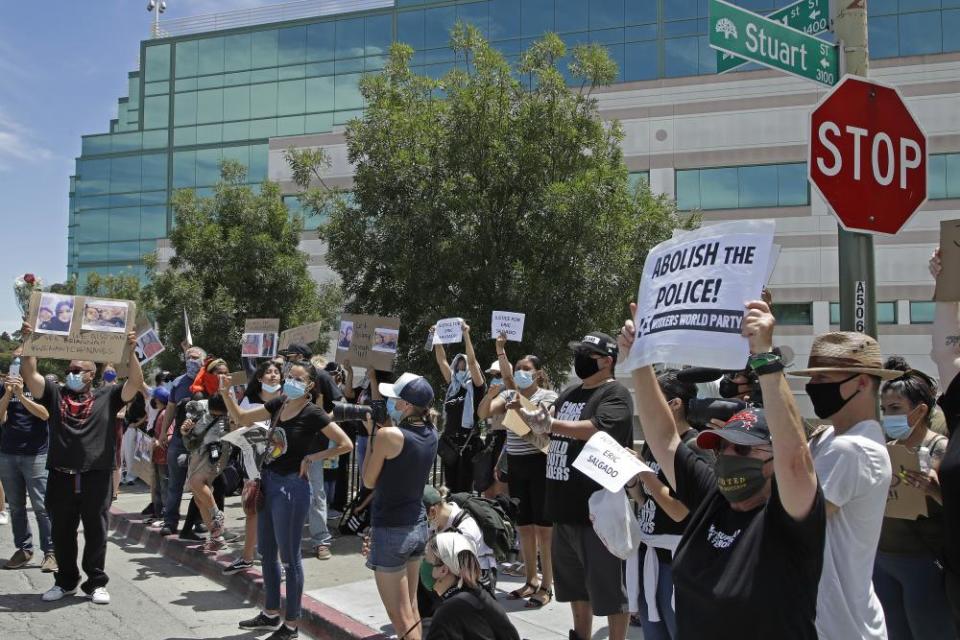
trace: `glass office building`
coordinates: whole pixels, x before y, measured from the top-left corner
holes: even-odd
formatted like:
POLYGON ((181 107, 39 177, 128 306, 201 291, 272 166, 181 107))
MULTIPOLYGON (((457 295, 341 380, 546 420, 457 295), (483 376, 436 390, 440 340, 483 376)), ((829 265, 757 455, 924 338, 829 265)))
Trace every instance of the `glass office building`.
MULTIPOLYGON (((154 251, 173 223, 168 201, 174 189, 193 188, 205 194, 216 181, 221 159, 235 159, 248 166, 251 185, 267 178, 268 144, 272 138, 330 132, 363 112, 364 104, 357 85, 363 74, 381 70, 392 41, 413 45, 415 70, 438 78, 453 66, 448 33, 457 20, 474 24, 512 61, 543 32, 556 31, 567 44, 601 43, 620 67, 618 83, 640 83, 715 74, 715 52, 706 44, 707 0, 409 0, 356 2, 331 0, 317 3, 315 15, 288 20, 280 6, 253 25, 215 18, 161 22, 161 33, 141 43, 139 70, 128 74, 129 88, 107 133, 85 136, 70 187, 68 270, 83 281, 90 272, 109 274, 131 272, 143 276, 142 256, 154 251), (350 11, 361 4, 372 8, 350 11)), ((682 208, 714 209, 809 204, 803 162, 775 165, 677 170, 674 195, 682 208)), ((960 0, 870 0, 870 47, 874 59, 960 52, 960 0)), ((944 197, 960 188, 960 156, 953 154, 932 161, 934 188, 944 197)), ((736 0, 741 6, 763 13, 790 3, 785 0, 736 0)))

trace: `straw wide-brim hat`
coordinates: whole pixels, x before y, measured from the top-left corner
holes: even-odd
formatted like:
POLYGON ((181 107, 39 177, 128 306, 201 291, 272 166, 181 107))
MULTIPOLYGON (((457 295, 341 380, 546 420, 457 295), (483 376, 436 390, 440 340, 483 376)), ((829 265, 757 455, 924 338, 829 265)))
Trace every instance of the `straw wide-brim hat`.
POLYGON ((884 369, 880 346, 875 339, 865 334, 857 332, 831 332, 816 337, 812 345, 807 368, 789 371, 790 375, 809 377, 818 373, 845 372, 866 374, 884 379, 893 379, 903 375, 903 371, 884 369))

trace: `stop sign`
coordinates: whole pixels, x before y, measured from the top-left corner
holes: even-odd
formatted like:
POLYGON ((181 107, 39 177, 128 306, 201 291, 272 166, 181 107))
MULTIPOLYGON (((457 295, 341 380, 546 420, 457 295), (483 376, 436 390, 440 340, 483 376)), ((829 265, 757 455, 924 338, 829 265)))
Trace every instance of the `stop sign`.
POLYGON ((848 74, 821 101, 811 114, 811 134, 808 167, 810 180, 825 198, 844 228, 853 231, 881 234, 897 234, 927 198, 927 154, 926 137, 907 107, 897 89, 848 74))

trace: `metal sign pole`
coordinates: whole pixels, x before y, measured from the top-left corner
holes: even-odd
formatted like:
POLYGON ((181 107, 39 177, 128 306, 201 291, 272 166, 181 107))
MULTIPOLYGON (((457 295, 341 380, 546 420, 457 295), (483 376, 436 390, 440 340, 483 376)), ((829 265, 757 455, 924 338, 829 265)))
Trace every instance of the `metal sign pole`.
MULTIPOLYGON (((876 311, 877 307, 873 235, 851 232, 840 227, 838 242, 840 322, 841 331, 860 331, 877 338, 876 311)), ((842 74, 852 74, 867 78, 869 67, 867 41, 867 17, 866 0, 838 0, 833 3, 834 13, 834 28, 841 51, 842 74)))

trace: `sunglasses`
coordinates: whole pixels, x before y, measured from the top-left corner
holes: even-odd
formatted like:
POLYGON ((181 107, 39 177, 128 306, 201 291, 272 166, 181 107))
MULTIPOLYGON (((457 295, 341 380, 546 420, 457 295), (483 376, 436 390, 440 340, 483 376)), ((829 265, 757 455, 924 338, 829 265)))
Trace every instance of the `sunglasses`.
POLYGON ((74 367, 75 368, 71 368, 67 369, 67 372, 71 374, 80 374, 92 371, 90 370, 74 367))
POLYGON ((732 447, 735 453, 740 456, 748 456, 755 450, 765 453, 771 453, 771 450, 765 446, 759 446, 736 444, 727 442, 723 442, 721 446, 717 448, 717 453, 724 453, 728 448, 732 447))

